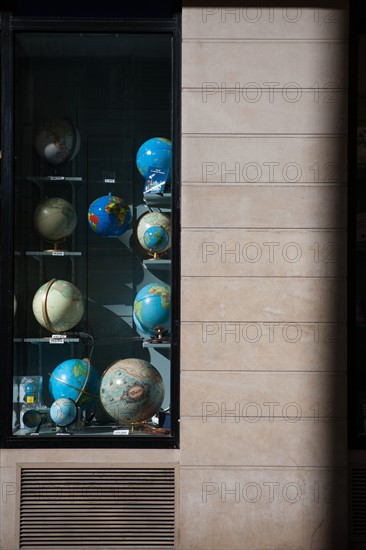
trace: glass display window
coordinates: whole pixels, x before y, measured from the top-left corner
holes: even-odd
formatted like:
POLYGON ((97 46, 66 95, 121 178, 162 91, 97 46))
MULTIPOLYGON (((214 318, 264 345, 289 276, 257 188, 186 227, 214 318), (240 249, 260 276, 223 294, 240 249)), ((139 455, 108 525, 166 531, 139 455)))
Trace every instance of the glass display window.
POLYGON ((69 31, 67 26, 35 31, 14 27, 9 35, 7 47, 8 63, 3 69, 13 75, 13 90, 9 90, 8 102, 13 116, 4 132, 15 161, 5 163, 2 182, 8 190, 2 206, 8 217, 11 236, 3 244, 2 260, 12 254, 7 271, 11 272, 6 289, 2 289, 2 299, 8 310, 6 326, 12 325, 6 355, 9 361, 7 406, 3 431, 8 445, 178 446, 178 420, 178 265, 179 222, 177 206, 179 194, 177 96, 179 77, 174 63, 176 38, 169 25, 155 23, 155 32, 136 32, 131 21, 126 32, 118 32, 118 27, 96 32, 88 25, 69 31))

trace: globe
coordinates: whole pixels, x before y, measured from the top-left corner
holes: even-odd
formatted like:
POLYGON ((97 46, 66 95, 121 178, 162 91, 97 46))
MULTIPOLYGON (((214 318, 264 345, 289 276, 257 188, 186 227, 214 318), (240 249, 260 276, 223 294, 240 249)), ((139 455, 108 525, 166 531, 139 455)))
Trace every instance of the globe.
POLYGON ((75 229, 77 222, 77 217, 75 209, 69 202, 62 198, 54 197, 56 198, 48 198, 39 203, 34 213, 34 223, 37 230, 41 236, 50 241, 54 241, 56 242, 62 240, 71 234, 75 229))
POLYGON ((74 401, 68 398, 61 398, 56 400, 55 400, 50 409, 50 416, 53 422, 59 426, 64 427, 69 425, 75 421, 77 417, 77 407, 74 401))
POLYGON ((159 254, 166 252, 171 246, 171 220, 169 215, 156 211, 146 213, 140 217, 137 223, 136 235, 139 243, 143 248, 156 257, 159 254))
POLYGON ((162 377, 156 368, 149 363, 143 360, 134 358, 121 359, 112 364, 104 373, 102 377, 100 389, 100 399, 103 406, 108 415, 120 424, 127 423, 141 422, 149 419, 157 413, 160 408, 164 398, 164 385, 162 377))
POLYGON ((72 121, 66 118, 58 118, 43 123, 37 130, 34 143, 37 152, 41 158, 50 163, 56 165, 64 163, 73 160, 77 154, 80 148, 80 136, 76 127, 72 121))
POLYGON ((34 409, 29 409, 24 412, 22 419, 22 421, 25 427, 30 428, 34 428, 38 427, 41 423, 45 423, 47 420, 47 411, 34 409))
POLYGON ((170 330, 171 291, 170 286, 163 283, 153 283, 145 286, 137 293, 134 302, 133 313, 137 329, 144 333, 160 337, 162 333, 170 330))
POLYGON ((84 311, 84 301, 80 290, 70 282, 58 279, 52 279, 41 286, 37 291, 33 299, 33 312, 38 323, 49 331, 57 333, 69 330, 75 326, 82 318, 84 311))
POLYGON ((81 409, 86 409, 92 406, 96 401, 99 394, 100 376, 98 372, 90 363, 89 359, 76 359, 67 360, 59 364, 53 371, 50 376, 49 385, 49 391, 55 400, 63 397, 72 399, 81 409))
POLYGON ((170 170, 169 175, 170 175, 172 167, 172 142, 168 139, 160 137, 154 137, 144 142, 138 150, 136 157, 136 165, 140 174, 145 178, 146 178, 149 167, 162 168, 170 170))
POLYGON ((94 232, 105 237, 116 237, 121 235, 126 232, 129 228, 131 220, 131 212, 129 207, 123 199, 109 194, 109 195, 98 198, 90 205, 88 212, 88 219, 89 225, 94 232))

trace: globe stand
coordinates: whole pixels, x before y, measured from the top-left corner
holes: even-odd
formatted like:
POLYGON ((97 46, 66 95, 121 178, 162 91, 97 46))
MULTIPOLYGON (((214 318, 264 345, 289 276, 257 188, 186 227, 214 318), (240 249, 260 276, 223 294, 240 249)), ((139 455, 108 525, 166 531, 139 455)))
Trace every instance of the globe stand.
POLYGON ((67 241, 67 237, 64 237, 64 238, 58 241, 46 241, 53 244, 53 248, 50 248, 43 251, 45 252, 51 252, 49 253, 61 252, 59 248, 59 245, 67 241))
POLYGON ((158 260, 162 259, 163 256, 167 254, 168 250, 161 252, 162 253, 154 252, 151 248, 148 252, 148 253, 151 257, 152 260, 158 260))
POLYGON ((170 341, 169 337, 165 336, 164 333, 166 331, 160 328, 156 328, 158 329, 155 329, 157 333, 157 336, 149 339, 146 341, 149 343, 156 343, 156 344, 169 342, 170 341))
POLYGON ((127 423, 122 426, 122 428, 129 429, 131 433, 141 432, 146 433, 167 434, 171 433, 169 429, 152 426, 150 423, 151 419, 149 420, 127 423))

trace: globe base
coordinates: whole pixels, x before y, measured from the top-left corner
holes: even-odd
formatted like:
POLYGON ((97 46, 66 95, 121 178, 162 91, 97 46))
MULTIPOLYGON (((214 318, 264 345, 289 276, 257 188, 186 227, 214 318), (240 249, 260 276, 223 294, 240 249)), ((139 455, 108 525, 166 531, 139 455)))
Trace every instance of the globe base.
POLYGON ((46 241, 49 242, 52 246, 53 244, 53 248, 51 248, 43 250, 43 252, 53 253, 56 252, 62 252, 62 250, 60 250, 59 245, 67 241, 67 237, 57 241, 46 241))

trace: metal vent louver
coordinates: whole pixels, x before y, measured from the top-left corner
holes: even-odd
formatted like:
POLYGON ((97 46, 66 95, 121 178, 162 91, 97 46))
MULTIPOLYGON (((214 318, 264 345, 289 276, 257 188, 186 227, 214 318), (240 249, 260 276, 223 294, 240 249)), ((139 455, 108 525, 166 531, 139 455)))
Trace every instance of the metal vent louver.
POLYGON ((109 547, 120 548, 174 548, 175 516, 175 469, 163 468, 42 468, 26 468, 21 470, 20 515, 20 549, 43 548, 47 549, 58 548, 82 548, 91 547, 105 549, 109 547))
POLYGON ((351 538, 352 542, 366 542, 366 468, 356 468, 352 468, 351 481, 351 538))

